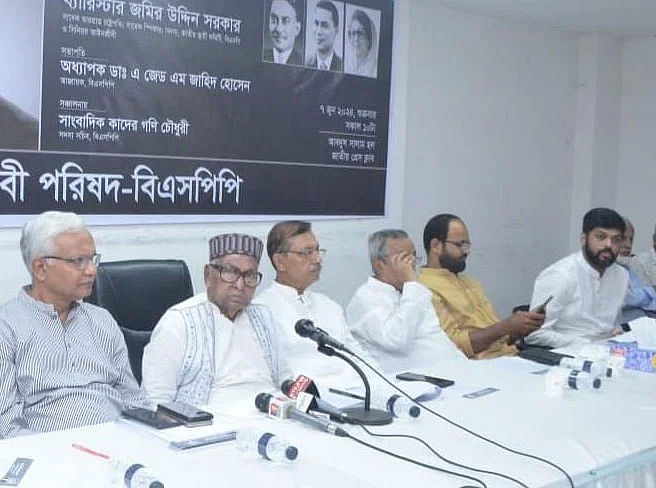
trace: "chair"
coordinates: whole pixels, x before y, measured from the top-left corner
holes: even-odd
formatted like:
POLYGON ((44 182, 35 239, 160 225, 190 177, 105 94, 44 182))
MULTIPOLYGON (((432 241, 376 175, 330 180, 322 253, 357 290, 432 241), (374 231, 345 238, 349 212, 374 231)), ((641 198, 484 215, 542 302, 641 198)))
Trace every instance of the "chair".
POLYGON ((169 307, 186 299, 193 295, 193 288, 188 267, 183 260, 130 260, 101 263, 98 267, 96 278, 91 295, 85 300, 108 310, 120 326, 124 336, 128 350, 130 364, 135 377, 140 384, 142 377, 141 365, 144 347, 148 343, 153 329, 159 319, 169 307))

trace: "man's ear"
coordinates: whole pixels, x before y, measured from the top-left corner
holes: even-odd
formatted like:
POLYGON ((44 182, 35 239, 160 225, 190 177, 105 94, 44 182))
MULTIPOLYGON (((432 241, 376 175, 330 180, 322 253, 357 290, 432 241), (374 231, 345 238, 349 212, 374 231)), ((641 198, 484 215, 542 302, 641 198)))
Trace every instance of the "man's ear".
POLYGON ((586 234, 582 232, 580 238, 580 243, 583 248, 586 244, 587 238, 586 234))
POLYGON ((45 280, 46 276, 46 264, 45 259, 36 258, 38 259, 33 260, 31 264, 31 268, 33 280, 37 282, 41 282, 45 280))
POLYGON ((204 280, 206 287, 208 286, 209 282, 209 274, 211 273, 211 269, 209 264, 206 264, 204 267, 204 280))
POLYGON ((436 255, 440 255, 442 251, 442 242, 438 240, 440 239, 434 238, 433 237, 430 241, 430 246, 429 253, 432 254, 436 255))
POLYGON ((375 276, 379 276, 382 274, 384 265, 384 261, 380 259, 376 259, 372 264, 372 266, 375 276))
POLYGON ((277 272, 285 271, 286 269, 285 265, 285 261, 282 255, 278 253, 274 253, 272 257, 272 260, 274 268, 277 272))

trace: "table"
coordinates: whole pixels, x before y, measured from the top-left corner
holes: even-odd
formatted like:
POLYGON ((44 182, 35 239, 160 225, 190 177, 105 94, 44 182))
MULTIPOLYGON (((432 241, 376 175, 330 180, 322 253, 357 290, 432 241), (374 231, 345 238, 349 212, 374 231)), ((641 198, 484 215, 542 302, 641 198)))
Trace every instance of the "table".
MULTIPOLYGON (((521 451, 548 458, 571 474, 578 487, 656 487, 656 375, 625 370, 622 376, 608 381, 596 392, 566 391, 562 398, 549 398, 544 395, 544 376, 535 373, 546 369, 541 365, 516 358, 500 358, 488 361, 442 361, 435 369, 417 372, 454 379, 457 383, 444 391, 441 397, 428 403, 431 408, 479 433, 521 451), (474 399, 462 398, 463 393, 479 390, 485 387, 496 387, 499 391, 474 399)), ((286 438, 299 448, 299 459, 293 464, 279 465, 246 456, 229 443, 180 452, 169 449, 167 442, 152 435, 151 431, 123 421, 0 441, 0 459, 27 457, 35 460, 19 487, 109 487, 106 461, 73 449, 74 442, 125 460, 145 464, 161 477, 167 487, 242 486, 282 486, 295 488, 350 487, 401 487, 405 485, 456 488, 477 483, 420 468, 372 451, 348 439, 334 437, 290 420, 278 421, 264 417, 248 402, 225 410, 242 412, 239 417, 218 413, 215 426, 194 430, 198 435, 229 428, 245 427, 267 429, 286 438)), ((446 457, 461 463, 504 473, 520 480, 530 487, 560 488, 569 486, 563 475, 552 467, 504 451, 472 437, 423 411, 418 420, 399 420, 388 426, 371 428, 374 432, 412 434, 420 436, 446 457)), ((505 479, 454 468, 438 460, 426 448, 411 440, 370 438, 360 427, 350 426, 348 432, 361 439, 438 466, 478 477, 490 487, 500 488, 520 486, 505 479)))

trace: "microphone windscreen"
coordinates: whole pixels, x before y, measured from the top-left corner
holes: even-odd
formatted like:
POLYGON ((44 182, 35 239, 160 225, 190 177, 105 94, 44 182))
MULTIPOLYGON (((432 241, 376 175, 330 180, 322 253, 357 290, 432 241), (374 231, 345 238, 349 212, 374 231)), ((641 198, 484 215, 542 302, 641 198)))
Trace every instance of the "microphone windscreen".
POLYGON ((296 322, 295 327, 295 332, 299 335, 303 337, 308 337, 315 327, 312 321, 308 319, 301 319, 296 322))
POLYGON ((284 381, 281 385, 281 391, 286 395, 288 395, 292 387, 295 382, 294 380, 289 379, 284 381))
POLYGON ((255 399, 255 405, 258 410, 264 413, 267 413, 269 409, 269 404, 271 399, 273 395, 266 393, 259 393, 255 399))

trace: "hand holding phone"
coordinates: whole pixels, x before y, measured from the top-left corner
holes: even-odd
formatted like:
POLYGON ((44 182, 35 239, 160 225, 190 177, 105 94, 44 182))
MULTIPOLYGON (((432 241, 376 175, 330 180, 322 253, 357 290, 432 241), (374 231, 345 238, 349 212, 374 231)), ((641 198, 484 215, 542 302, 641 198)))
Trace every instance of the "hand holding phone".
POLYGON ((546 307, 553 298, 555 298, 551 294, 545 301, 545 302, 534 309, 532 310, 537 313, 544 314, 546 313, 546 307))

